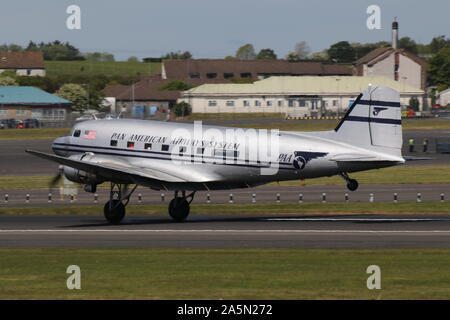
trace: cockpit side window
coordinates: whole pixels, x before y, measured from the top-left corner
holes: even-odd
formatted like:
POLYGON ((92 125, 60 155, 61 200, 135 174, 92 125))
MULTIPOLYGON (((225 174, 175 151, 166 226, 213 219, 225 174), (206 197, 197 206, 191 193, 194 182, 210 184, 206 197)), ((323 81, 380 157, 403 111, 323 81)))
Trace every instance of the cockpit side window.
POLYGON ((82 130, 75 130, 73 134, 74 137, 80 137, 81 131, 82 130))

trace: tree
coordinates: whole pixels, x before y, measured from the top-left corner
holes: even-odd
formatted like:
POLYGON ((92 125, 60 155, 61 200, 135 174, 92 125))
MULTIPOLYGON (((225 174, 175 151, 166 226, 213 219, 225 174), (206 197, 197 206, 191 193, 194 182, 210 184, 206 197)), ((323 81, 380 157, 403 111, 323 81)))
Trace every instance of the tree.
POLYGON ((70 83, 68 84, 64 84, 56 93, 56 95, 69 101, 73 102, 72 109, 76 111, 83 111, 89 109, 88 96, 88 92, 82 85, 70 83))
POLYGON ((306 41, 301 41, 295 45, 294 49, 295 50, 287 54, 286 58, 288 61, 293 62, 302 60, 307 59, 311 51, 306 41))
POLYGON ((111 62, 115 61, 114 56, 115 55, 105 52, 95 52, 91 53, 88 53, 84 54, 85 59, 89 61, 96 61, 107 62, 111 62))
POLYGON ((192 113, 192 109, 189 103, 183 101, 174 105, 174 112, 176 116, 180 117, 187 116, 192 113))
POLYGON ((0 76, 0 86, 18 86, 18 84, 14 78, 6 76, 2 76, 1 78, 0 76))
POLYGON ((137 57, 133 56, 132 56, 128 58, 127 62, 130 62, 135 63, 139 62, 139 59, 137 57))
POLYGON ((442 36, 434 37, 432 40, 429 45, 430 51, 431 53, 435 54, 439 52, 440 50, 448 45, 450 45, 450 39, 446 38, 444 35, 440 35, 442 36))
POLYGON ((327 53, 325 49, 324 51, 316 52, 311 54, 309 58, 312 60, 328 60, 329 58, 327 53))
POLYGON ((193 88, 193 85, 184 82, 180 80, 174 80, 172 81, 171 81, 162 86, 159 90, 164 91, 185 91, 190 89, 193 88))
POLYGON ((337 62, 353 62, 355 57, 355 51, 353 47, 346 41, 341 41, 331 45, 327 52, 329 56, 330 59, 337 62))
POLYGON ((275 60, 277 59, 277 55, 275 54, 274 50, 270 49, 271 48, 267 48, 265 49, 261 49, 256 57, 256 59, 268 59, 275 60))
POLYGON ((254 59, 256 58, 256 55, 255 50, 252 44, 248 44, 241 46, 236 52, 236 58, 239 59, 245 60, 254 59))
POLYGON ((418 50, 416 42, 409 37, 402 37, 398 42, 398 48, 400 48, 412 53, 417 54, 418 52, 418 50))
POLYGON ((179 59, 183 60, 190 59, 192 58, 192 54, 188 51, 183 52, 179 51, 177 52, 170 52, 160 58, 163 59, 179 59))
POLYGON ((440 50, 440 51, 429 60, 428 73, 428 80, 430 85, 437 86, 439 91, 447 89, 450 85, 450 45, 448 45, 440 50))
POLYGON ((409 101, 409 107, 414 110, 417 111, 419 110, 419 104, 420 106, 419 100, 415 97, 411 97, 409 101))

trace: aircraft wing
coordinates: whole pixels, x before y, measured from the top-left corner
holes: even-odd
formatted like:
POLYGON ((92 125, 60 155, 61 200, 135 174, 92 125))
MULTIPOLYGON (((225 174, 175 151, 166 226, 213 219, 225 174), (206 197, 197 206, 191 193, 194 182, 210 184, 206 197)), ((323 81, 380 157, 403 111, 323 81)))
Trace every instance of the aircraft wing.
POLYGON ((145 168, 136 167, 131 164, 127 165, 122 164, 111 161, 106 162, 94 162, 82 161, 45 153, 31 150, 26 150, 27 153, 71 167, 102 177, 109 180, 119 180, 126 181, 130 183, 145 185, 152 185, 156 183, 164 185, 164 183, 184 183, 188 182, 193 183, 197 182, 197 183, 213 181, 213 177, 208 178, 203 175, 199 175, 195 178, 192 174, 192 169, 188 172, 181 170, 171 169, 171 173, 160 170, 162 168, 150 168, 147 164, 145 168))

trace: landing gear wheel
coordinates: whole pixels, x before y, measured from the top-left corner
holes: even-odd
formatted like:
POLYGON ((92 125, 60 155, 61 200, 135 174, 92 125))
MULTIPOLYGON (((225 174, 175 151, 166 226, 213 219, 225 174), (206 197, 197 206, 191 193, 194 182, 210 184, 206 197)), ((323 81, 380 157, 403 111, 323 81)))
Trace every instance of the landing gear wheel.
POLYGON ((117 200, 111 200, 106 203, 104 207, 104 215, 107 221, 111 223, 116 225, 120 223, 123 219, 125 215, 125 206, 121 201, 117 200))
POLYGON ((180 222, 185 220, 189 214, 190 210, 190 205, 188 201, 184 198, 180 197, 176 197, 170 201, 168 209, 170 215, 175 221, 180 222))
POLYGON ((358 184, 357 180, 353 179, 349 179, 347 184, 347 188, 351 191, 353 191, 357 190, 358 186, 358 184))

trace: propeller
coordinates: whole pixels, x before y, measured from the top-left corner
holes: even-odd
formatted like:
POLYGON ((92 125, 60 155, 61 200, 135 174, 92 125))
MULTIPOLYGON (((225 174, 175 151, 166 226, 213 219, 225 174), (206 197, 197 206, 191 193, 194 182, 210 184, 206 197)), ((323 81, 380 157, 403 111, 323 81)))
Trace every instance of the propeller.
POLYGON ((59 182, 63 176, 64 169, 63 165, 59 165, 58 170, 58 172, 52 179, 49 183, 49 188, 51 189, 55 187, 59 182))

